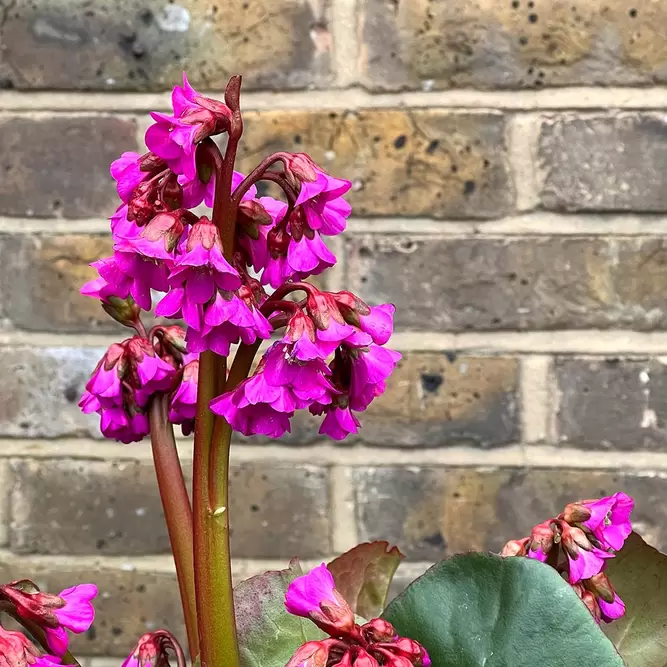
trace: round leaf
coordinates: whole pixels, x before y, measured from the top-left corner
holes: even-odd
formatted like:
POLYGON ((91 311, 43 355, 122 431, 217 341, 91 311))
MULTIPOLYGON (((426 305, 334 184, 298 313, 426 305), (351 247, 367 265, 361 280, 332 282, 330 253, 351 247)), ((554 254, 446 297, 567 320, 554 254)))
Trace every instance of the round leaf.
POLYGON ((613 560, 608 561, 606 572, 617 593, 626 605, 626 615, 603 628, 606 634, 613 641, 628 667, 667 667, 667 595, 662 583, 667 587, 667 556, 646 544, 638 534, 632 533, 626 541, 624 546, 613 560))
POLYGON ((528 558, 503 558, 493 555, 470 553, 437 563, 389 605, 383 616, 394 625, 399 634, 419 641, 427 649, 435 667, 505 667, 509 665, 533 665, 541 667, 622 667, 623 662, 614 647, 601 631, 585 606, 566 582, 550 567, 528 558))
POLYGON ((303 574, 298 562, 295 558, 290 564, 289 569, 278 571, 270 571, 242 582, 234 589, 235 607, 240 654, 242 667, 284 667, 298 647, 307 641, 324 638, 324 634, 309 620, 294 616, 287 612, 284 604, 285 594, 290 583, 303 574))
POLYGON ((348 603, 355 614, 368 619, 376 617, 383 611, 393 576, 403 556, 397 548, 384 541, 376 541, 358 545, 330 562, 327 566, 334 578, 337 589, 348 603))

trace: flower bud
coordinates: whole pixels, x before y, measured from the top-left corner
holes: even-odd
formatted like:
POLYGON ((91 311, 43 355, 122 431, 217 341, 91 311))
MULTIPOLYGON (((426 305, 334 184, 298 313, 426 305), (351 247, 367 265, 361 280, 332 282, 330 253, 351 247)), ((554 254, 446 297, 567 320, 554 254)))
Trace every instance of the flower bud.
POLYGON ((565 508, 563 514, 563 519, 570 524, 579 523, 586 521, 591 517, 591 509, 580 503, 570 503, 565 508))
POLYGON ((272 224, 272 218, 263 205, 259 201, 252 199, 241 201, 238 207, 237 214, 237 222, 245 233, 253 240, 258 240, 260 236, 259 226, 267 226, 272 224))
POLYGON ((328 293, 313 290, 308 295, 306 305, 308 311, 317 329, 322 330, 327 330, 334 321, 340 324, 344 324, 344 320, 332 295, 328 293))
POLYGON ((361 631, 365 640, 371 643, 391 641, 397 637, 396 631, 390 623, 382 619, 376 618, 361 626, 361 631))
POLYGON ((601 612, 600 607, 594 594, 589 591, 583 591, 581 598, 584 603, 589 610, 596 622, 599 624, 601 620, 601 612))
POLYGON ((148 223, 155 214, 156 210, 156 191, 155 184, 150 182, 142 182, 136 188, 128 204, 127 215, 128 221, 135 222, 137 226, 141 227, 148 223))
POLYGON ((581 549, 586 551, 590 551, 593 549, 593 545, 587 537, 583 530, 572 526, 566 523, 561 524, 562 530, 561 540, 564 549, 571 557, 576 559, 581 549))
POLYGON ((153 153, 149 151, 140 157, 138 161, 140 170, 143 172, 159 171, 166 169, 167 165, 164 160, 153 153))
POLYGON ((183 201, 183 187, 179 184, 177 175, 171 172, 163 181, 159 189, 161 201, 171 210, 175 210, 181 208, 183 201))
POLYGON ((500 556, 504 557, 525 556, 527 555, 527 545, 531 538, 524 538, 520 540, 512 540, 508 541, 500 552, 500 556))
POLYGON ((102 303, 102 308, 116 321, 125 326, 133 328, 138 323, 141 309, 130 295, 124 299, 114 296, 109 296, 102 303))
POLYGON ((303 182, 313 182, 317 179, 318 171, 314 162, 309 155, 302 153, 293 153, 285 155, 284 159, 285 169, 289 182, 293 185, 298 187, 303 182))
POLYGON ((586 589, 594 593, 598 597, 610 604, 614 602, 616 595, 615 591, 608 577, 604 572, 601 572, 596 575, 582 582, 586 589))
POLYGON ((338 644, 337 640, 328 639, 317 641, 309 641, 299 647, 285 667, 326 667, 327 663, 332 647, 338 644))
POLYGON ((535 551, 541 550, 544 554, 548 554, 554 543, 554 532, 551 519, 547 521, 537 525, 532 529, 530 539, 531 539, 530 550, 535 551))
MULTIPOLYGON (((366 651, 361 648, 358 650, 353 662, 354 667, 379 667, 378 661, 366 651)), ((412 667, 409 662, 406 667, 412 667)), ((397 667, 404 667, 401 665, 397 665, 397 667)), ((392 664, 390 663, 384 663, 387 664, 392 664)))

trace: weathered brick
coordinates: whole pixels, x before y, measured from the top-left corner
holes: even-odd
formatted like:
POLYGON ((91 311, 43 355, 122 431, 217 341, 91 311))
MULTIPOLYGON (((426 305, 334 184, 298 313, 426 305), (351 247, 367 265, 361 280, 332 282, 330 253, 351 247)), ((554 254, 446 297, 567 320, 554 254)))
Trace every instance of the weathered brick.
POLYGON ((111 237, 90 235, 68 235, 45 237, 18 235, 0 237, 0 288, 4 297, 3 302, 4 314, 16 328, 31 330, 71 332, 119 331, 120 327, 103 310, 98 300, 82 296, 79 291, 84 283, 97 277, 97 272, 88 265, 97 259, 111 254, 111 237))
POLYGON ((393 215, 447 217, 498 217, 512 208, 513 190, 507 164, 504 117, 497 113, 454 113, 443 110, 415 110, 379 109, 375 110, 317 112, 299 111, 252 112, 245 115, 245 133, 242 145, 240 168, 245 171, 252 169, 263 156, 277 150, 305 151, 333 174, 351 180, 354 185, 348 196, 356 215, 393 215))
MULTIPOLYGON (((70 554, 102 553, 106 555, 143 554, 169 552, 169 545, 152 463, 135 461, 112 462, 60 460, 20 460, 13 463, 11 548, 17 553, 70 554)), ((330 553, 328 476, 326 470, 310 466, 272 466, 259 464, 233 466, 231 471, 230 508, 232 547, 235 556, 262 558, 319 557, 330 553)), ((186 465, 185 473, 190 487, 191 469, 186 465)))
POLYGON ((120 567, 107 564, 102 560, 82 566, 76 559, 55 562, 44 558, 36 559, 3 556, 0 560, 0 579, 4 582, 20 577, 33 579, 44 590, 56 593, 77 583, 88 582, 95 583, 99 589, 99 594, 95 602, 96 618, 91 630, 81 635, 72 635, 71 648, 76 655, 104 655, 127 656, 141 634, 166 627, 184 641, 185 633, 175 573, 137 570, 131 562, 123 563, 120 567))
POLYGON ((503 445, 518 440, 518 364, 516 359, 485 357, 459 357, 451 353, 407 353, 389 380, 387 392, 376 400, 360 418, 363 423, 359 439, 364 442, 382 445, 413 446, 437 446, 473 444, 484 448, 503 445))
POLYGON ((92 370, 104 351, 98 348, 29 348, 19 347, 3 347, 0 359, 0 376, 4 379, 0 386, 0 437, 39 437, 50 438, 80 435, 95 435, 99 433, 97 415, 82 415, 77 404, 92 370))
POLYGON ((628 211, 663 212, 667 210, 667 195, 664 185, 664 165, 667 158, 667 121, 664 114, 645 114, 625 113, 612 116, 589 117, 559 116, 544 119, 541 126, 539 146, 539 158, 544 177, 540 198, 544 208, 568 211, 628 211))
POLYGON ((664 308, 664 294, 667 289, 667 244, 661 239, 617 239, 569 237, 499 239, 452 239, 421 236, 383 236, 360 235, 348 237, 348 287, 373 303, 390 301, 397 305, 396 321, 399 328, 442 331, 526 329, 629 328, 644 330, 661 329, 667 327, 667 313, 664 308))
MULTIPOLYGON (((362 426, 357 436, 351 435, 345 440, 345 444, 362 443, 366 445, 408 447, 435 447, 470 444, 485 448, 504 445, 519 440, 518 413, 518 363, 516 359, 487 357, 460 357, 451 352, 435 353, 405 353, 387 383, 387 391, 359 416, 362 426)), ((318 432, 322 419, 311 415, 306 411, 298 411, 292 421, 292 432, 279 440, 285 445, 306 445, 324 439, 318 432)), ((276 442, 264 437, 254 437, 243 441, 260 444, 276 442)))
POLYGON ((560 394, 560 404, 557 420, 559 441, 574 446, 622 450, 643 449, 663 451, 667 443, 667 367, 657 360, 624 360, 614 359, 602 360, 558 359, 555 365, 555 373, 560 394))
POLYGON ((667 544, 667 476, 646 474, 555 469, 496 468, 481 469, 450 468, 361 468, 353 471, 356 486, 357 520, 360 539, 387 539, 397 544, 410 560, 436 560, 445 555, 472 550, 499 550, 507 540, 525 536, 535 524, 557 514, 569 502, 582 498, 600 497, 621 490, 633 496, 637 504, 632 522, 652 544, 663 549, 667 544))
POLYGON ((414 0, 394 4, 385 0, 365 0, 361 17, 363 45, 363 81, 371 88, 392 90, 406 88, 442 89, 461 87, 488 88, 525 88, 572 85, 617 85, 663 83, 667 80, 667 59, 660 27, 667 19, 667 7, 659 0, 641 0, 631 3, 620 0, 552 0, 544 4, 523 0, 469 0, 463 3, 453 3, 446 0, 414 0))
POLYGON ((180 82, 182 71, 186 70, 193 86, 221 90, 231 74, 241 73, 248 88, 300 88, 329 81, 331 41, 328 25, 328 0, 317 3, 306 0, 227 0, 221 5, 205 0, 181 0, 177 3, 166 3, 154 0, 17 0, 5 10, 0 73, 6 86, 21 88, 162 90, 180 82))
POLYGON ((94 117, 79 116, 40 119, 18 118, 3 118, 0 123, 0 215, 31 216, 43 217, 61 214, 73 218, 99 215, 108 216, 115 210, 118 202, 114 183, 109 174, 109 163, 124 151, 136 149, 136 128, 134 122, 115 117, 94 117))

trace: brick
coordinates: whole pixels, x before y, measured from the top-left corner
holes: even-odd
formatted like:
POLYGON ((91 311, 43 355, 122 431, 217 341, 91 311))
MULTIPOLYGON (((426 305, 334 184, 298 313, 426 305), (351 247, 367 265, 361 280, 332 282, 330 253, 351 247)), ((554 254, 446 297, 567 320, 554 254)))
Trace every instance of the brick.
POLYGON ((59 560, 20 558, 5 555, 0 558, 0 581, 8 581, 20 577, 34 579, 42 590, 56 593, 75 584, 85 582, 95 583, 99 589, 99 594, 95 602, 96 618, 92 628, 82 635, 72 635, 71 648, 76 655, 94 655, 126 657, 138 639, 143 633, 162 628, 168 629, 184 641, 185 633, 175 573, 137 570, 130 561, 114 566, 103 561, 82 565, 75 559, 59 560))
POLYGON ((192 84, 201 88, 221 90, 231 74, 243 74, 246 88, 297 88, 326 83, 330 80, 330 55, 332 39, 328 27, 330 2, 313 3, 308 0, 226 0, 224 4, 201 0, 181 0, 177 3, 165 3, 158 0, 16 0, 5 12, 0 70, 5 86, 26 89, 164 90, 181 81, 181 72, 186 70, 192 84))
POLYGON ((0 215, 47 217, 57 215, 74 218, 101 215, 110 216, 118 204, 114 183, 109 174, 109 163, 124 151, 137 149, 135 122, 115 117, 95 117, 77 116, 40 119, 18 118, 5 118, 0 121, 0 173, 4 174, 0 182, 0 215))
POLYGON ((643 114, 628 113, 612 116, 589 117, 559 116, 544 119, 541 126, 539 142, 539 160, 544 180, 539 197, 544 208, 567 211, 628 211, 663 212, 667 210, 667 197, 664 186, 664 164, 667 159, 667 122, 663 114, 643 114))
POLYGON ((583 328, 652 330, 665 328, 667 321, 663 296, 667 288, 667 244, 661 239, 635 239, 575 238, 451 239, 422 236, 380 235, 349 236, 347 243, 348 287, 373 303, 392 301, 397 307, 396 322, 399 329, 452 331, 483 330, 572 329, 583 328))
POLYGON ((99 434, 97 415, 83 415, 77 405, 91 372, 105 350, 97 348, 30 348, 20 346, 3 348, 0 357, 0 376, 4 378, 0 388, 0 437, 50 438, 99 434))
MULTIPOLYGON (((362 426, 357 436, 351 435, 345 440, 345 444, 360 443, 367 445, 399 447, 439 447, 455 445, 474 445, 484 449, 515 442, 519 439, 518 390, 519 381, 518 361, 510 358, 476 357, 458 356, 452 352, 434 353, 407 352, 388 381, 386 393, 375 400, 365 412, 359 416, 362 426)), ((282 444, 296 446, 308 445, 326 438, 318 433, 322 418, 312 416, 306 411, 298 411, 292 421, 292 431, 278 441, 282 444)), ((277 442, 264 437, 239 438, 240 441, 252 444, 268 444, 277 442)))
POLYGON ((83 284, 97 277, 97 271, 88 265, 99 258, 112 255, 111 237, 91 235, 67 235, 48 237, 17 235, 0 237, 0 288, 5 296, 4 303, 5 315, 15 327, 27 330, 69 332, 120 331, 120 327, 103 310, 98 300, 82 296, 79 291, 83 284))
POLYGON ((662 549, 667 545, 666 519, 667 479, 663 474, 581 471, 562 469, 484 468, 360 468, 353 471, 356 490, 356 513, 360 540, 385 539, 395 543, 412 560, 436 560, 446 555, 473 550, 499 550, 506 541, 527 535, 533 525, 555 515, 569 502, 582 498, 600 497, 621 490, 633 496, 637 504, 632 522, 651 544, 662 549))
POLYGON ((320 112, 296 111, 249 112, 245 116, 245 133, 242 145, 240 167, 244 171, 250 171, 263 156, 278 150, 306 151, 331 173, 354 182, 348 197, 356 215, 392 215, 474 218, 497 218, 512 208, 513 189, 507 163, 504 116, 497 113, 455 113, 443 110, 417 110, 377 109, 373 110, 320 112))
POLYGON ((415 0, 395 4, 384 0, 364 0, 361 14, 363 82, 369 87, 380 90, 469 88, 538 88, 544 86, 656 84, 667 81, 667 59, 659 26, 667 20, 667 7, 659 0, 640 0, 630 4, 622 0, 553 0, 547 3, 501 0, 473 0, 463 3, 453 3, 446 0, 415 0))
POLYGON ((10 507, 10 475, 8 462, 0 459, 0 547, 4 547, 8 545, 9 539, 10 507))
POLYGON ((461 357, 451 353, 407 353, 388 382, 387 392, 376 400, 360 418, 362 425, 360 439, 364 442, 381 445, 418 446, 475 445, 484 448, 504 445, 518 440, 518 363, 516 359, 484 357, 461 357))
MULTIPOLYGON (((169 552, 169 545, 152 463, 148 461, 74 461, 63 459, 34 461, 24 460, 13 462, 11 549, 16 553, 134 555, 169 552)), ((289 558, 296 555, 306 558, 326 556, 331 552, 329 520, 328 476, 325 469, 309 466, 272 466, 259 464, 232 466, 230 488, 230 512, 232 548, 235 557, 274 558, 289 558)), ((190 487, 191 469, 185 465, 187 482, 190 487)))
POLYGON ((554 367, 560 396, 560 405, 557 418, 558 441, 572 445, 593 448, 627 450, 641 449, 663 451, 667 445, 667 367, 657 360, 623 360, 615 359, 601 360, 559 359, 554 367))

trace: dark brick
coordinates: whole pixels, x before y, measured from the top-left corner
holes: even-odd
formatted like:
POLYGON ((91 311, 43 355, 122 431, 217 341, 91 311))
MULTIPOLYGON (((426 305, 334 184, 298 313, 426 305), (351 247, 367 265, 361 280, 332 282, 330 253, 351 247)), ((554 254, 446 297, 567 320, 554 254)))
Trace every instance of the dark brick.
POLYGON ((99 215, 108 216, 114 211, 118 203, 114 183, 109 174, 109 164, 124 151, 137 150, 135 122, 113 117, 77 117, 57 117, 45 119, 3 118, 0 123, 0 214, 44 217, 58 215, 76 218, 99 215))
POLYGON ((557 421, 559 442, 594 448, 627 450, 640 449, 663 451, 667 445, 667 367, 656 360, 635 361, 614 359, 602 360, 560 359, 555 363, 555 371, 560 397, 560 404, 557 421))
POLYGON ((192 85, 221 91, 230 75, 243 73, 246 88, 299 88, 329 82, 331 39, 328 27, 328 0, 315 5, 307 0, 230 0, 217 4, 204 0, 181 0, 177 3, 167 3, 156 0, 15 0, 6 8, 2 33, 3 51, 0 55, 0 75, 9 86, 24 89, 164 90, 181 81, 181 72, 187 71, 192 85))
POLYGON ((71 332, 120 331, 120 327, 103 310, 98 300, 82 296, 79 291, 83 284, 97 277, 97 272, 88 265, 99 258, 111 255, 111 239, 105 236, 85 235, 66 235, 49 237, 17 236, 0 237, 0 286, 5 297, 4 301, 5 315, 15 327, 29 330, 71 332))
POLYGON ((444 0, 414 0, 392 3, 385 0, 365 0, 362 6, 363 80, 370 88, 388 90, 407 88, 537 88, 546 86, 651 84, 667 82, 667 60, 659 27, 667 21, 667 10, 662 2, 640 0, 630 4, 624 0, 586 0, 571 2, 555 0, 545 3, 503 0, 468 0, 459 4, 444 0))
POLYGON ((298 111, 249 112, 245 116, 245 134, 241 149, 240 170, 250 171, 263 156, 277 150, 306 151, 332 174, 353 181, 353 188, 347 196, 356 215, 389 215, 476 218, 499 217, 512 208, 513 188, 508 168, 504 117, 497 113, 454 113, 444 110, 411 110, 383 109, 352 111, 341 110, 328 112, 298 111))
POLYGON ((83 415, 77 405, 91 372, 105 350, 97 348, 46 348, 4 347, 0 356, 0 376, 4 379, 0 386, 0 437, 52 438, 82 435, 94 435, 99 434, 97 415, 83 415))
MULTIPOLYGON (((152 463, 133 461, 74 461, 61 459, 42 461, 20 460, 13 464, 11 548, 18 553, 134 555, 169 552, 169 545, 152 463)), ((234 465, 231 471, 230 514, 233 554, 240 558, 290 558, 296 555, 307 559, 330 554, 328 474, 325 469, 309 466, 273 466, 260 464, 234 465)), ((188 488, 191 475, 190 467, 185 466, 188 488)))
POLYGON ((71 649, 77 655, 126 657, 142 634, 161 628, 168 629, 184 642, 185 633, 175 573, 167 572, 155 572, 145 568, 139 569, 129 561, 120 567, 108 564, 103 561, 81 564, 76 559, 54 562, 44 558, 37 559, 9 557, 3 556, 0 562, 0 581, 5 582, 19 577, 32 579, 44 590, 55 593, 79 583, 95 583, 100 590, 95 602, 96 618, 91 630, 81 635, 72 635, 71 649))
POLYGON ((545 178, 540 197, 544 208, 568 211, 629 211, 662 212, 667 211, 667 191, 665 187, 664 165, 667 158, 667 123, 663 114, 639 114, 629 113, 612 116, 579 118, 558 116, 543 121, 540 135, 539 158, 545 178))
POLYGON ((533 329, 622 328, 652 330, 667 328, 667 314, 664 309, 664 294, 667 289, 667 244, 661 239, 627 239, 581 238, 455 239, 408 236, 358 235, 347 238, 348 287, 373 303, 392 301, 397 307, 396 321, 399 329, 452 331, 533 329))
POLYGON ((361 540, 386 539, 395 543, 411 560, 436 560, 446 555, 472 550, 499 550, 507 540, 527 536, 532 526, 560 512, 566 503, 579 499, 599 497, 622 490, 634 497, 637 504, 632 523, 653 545, 664 549, 667 544, 667 479, 659 474, 647 474, 554 469, 497 468, 478 469, 472 468, 388 468, 361 468, 354 471, 359 535, 361 540))

